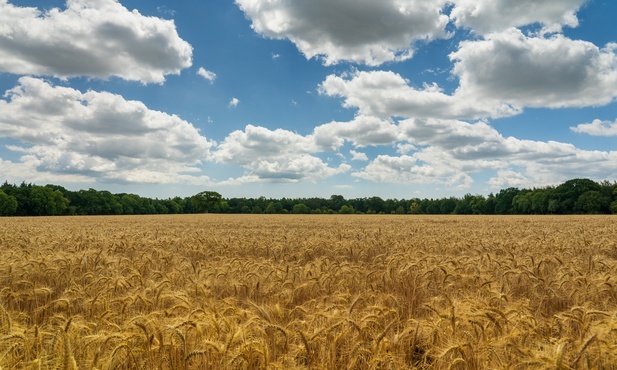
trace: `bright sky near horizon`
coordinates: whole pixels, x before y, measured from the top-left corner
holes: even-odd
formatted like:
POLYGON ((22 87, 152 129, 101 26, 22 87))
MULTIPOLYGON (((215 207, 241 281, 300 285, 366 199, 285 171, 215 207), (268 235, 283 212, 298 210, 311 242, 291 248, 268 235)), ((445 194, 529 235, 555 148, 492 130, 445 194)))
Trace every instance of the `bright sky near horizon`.
POLYGON ((349 198, 375 196, 386 198, 438 197, 493 193, 502 188, 548 186, 581 176, 597 180, 617 180, 617 29, 614 25, 617 2, 606 0, 234 0, 198 1, 72 0, 0 0, 0 181, 60 184, 72 190, 91 188, 162 198, 191 195, 207 189, 220 192, 224 197, 327 197, 337 193, 349 198))

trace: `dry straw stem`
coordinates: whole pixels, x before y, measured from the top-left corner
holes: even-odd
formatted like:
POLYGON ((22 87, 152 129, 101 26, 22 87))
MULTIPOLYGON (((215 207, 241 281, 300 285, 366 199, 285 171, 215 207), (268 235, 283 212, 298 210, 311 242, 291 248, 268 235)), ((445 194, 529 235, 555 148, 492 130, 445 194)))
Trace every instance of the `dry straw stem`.
POLYGON ((7 335, 11 333, 12 329, 12 324, 11 319, 7 311, 1 303, 0 305, 0 334, 2 334, 7 335))

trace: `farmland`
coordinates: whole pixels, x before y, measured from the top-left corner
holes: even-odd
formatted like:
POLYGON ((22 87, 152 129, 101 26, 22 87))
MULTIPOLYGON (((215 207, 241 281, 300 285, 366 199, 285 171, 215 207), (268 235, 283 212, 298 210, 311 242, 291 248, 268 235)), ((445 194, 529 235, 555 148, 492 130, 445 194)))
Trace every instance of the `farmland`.
POLYGON ((0 369, 388 369, 570 369, 617 368, 617 218, 609 216, 543 216, 213 215, 180 215, 172 216, 131 216, 32 218, 0 218, 0 369))

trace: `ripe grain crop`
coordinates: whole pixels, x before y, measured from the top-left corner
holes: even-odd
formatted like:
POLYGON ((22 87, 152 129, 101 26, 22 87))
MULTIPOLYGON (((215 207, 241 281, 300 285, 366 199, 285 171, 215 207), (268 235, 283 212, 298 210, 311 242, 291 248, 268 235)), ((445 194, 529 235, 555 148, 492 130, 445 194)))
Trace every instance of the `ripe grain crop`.
POLYGON ((412 216, 186 215, 172 216, 0 218, 0 369, 611 369, 617 367, 617 219, 607 216, 530 217, 454 216, 412 216))

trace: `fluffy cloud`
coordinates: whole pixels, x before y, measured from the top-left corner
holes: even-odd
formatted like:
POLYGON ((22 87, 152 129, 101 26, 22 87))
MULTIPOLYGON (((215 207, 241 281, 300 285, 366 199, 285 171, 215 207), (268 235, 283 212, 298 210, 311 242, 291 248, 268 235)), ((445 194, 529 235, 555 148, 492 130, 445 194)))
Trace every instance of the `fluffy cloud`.
MULTIPOLYGON (((90 183, 95 181, 92 177, 76 174, 61 174, 46 172, 41 172, 37 170, 38 165, 40 162, 36 157, 29 155, 25 155, 20 162, 12 162, 9 160, 4 160, 0 158, 0 174, 4 181, 8 181, 10 183, 19 183, 26 179, 30 182, 40 184, 64 182, 83 183, 90 183)), ((20 148, 12 148, 16 149, 20 148)))
POLYGON ((385 0, 376 2, 372 0, 319 0, 305 1, 283 0, 235 0, 239 6, 251 20, 253 29, 258 33, 273 38, 291 40, 308 59, 321 55, 326 66, 342 61, 349 61, 371 65, 379 65, 385 62, 404 60, 412 56, 412 43, 417 40, 448 37, 445 28, 449 21, 449 17, 441 12, 447 0, 385 0))
POLYGON ((488 183, 492 188, 499 189, 503 189, 511 187, 528 188, 534 186, 534 181, 520 172, 515 171, 510 169, 504 169, 502 170, 498 170, 496 176, 489 179, 488 183))
POLYGON ((559 34, 548 38, 526 36, 518 29, 511 29, 505 32, 489 35, 486 40, 461 42, 459 50, 449 56, 455 63, 453 72, 460 80, 460 88, 454 95, 463 98, 479 100, 485 99, 502 102, 517 107, 545 107, 556 108, 601 105, 609 103, 617 97, 617 44, 609 44, 603 50, 589 42, 569 39, 559 34))
POLYGON ((352 142, 355 146, 360 147, 380 145, 387 145, 397 140, 399 131, 396 125, 389 121, 380 119, 373 117, 360 115, 350 122, 333 122, 316 127, 314 131, 314 138, 317 145, 327 150, 336 150, 342 146, 345 140, 352 142))
POLYGON ((277 158, 273 160, 263 159, 255 162, 251 167, 250 171, 261 180, 281 182, 294 182, 304 180, 316 180, 332 176, 341 173, 347 172, 351 167, 344 164, 336 168, 331 168, 319 158, 309 155, 292 155, 291 157, 285 158, 277 158))
POLYGON ((574 127, 571 127, 571 130, 578 133, 585 133, 594 136, 617 136, 617 120, 613 122, 607 121, 602 121, 597 119, 589 123, 580 124, 574 127))
POLYGON ((436 183, 445 184, 450 187, 459 187, 464 188, 470 186, 473 182, 470 176, 461 169, 456 168, 448 163, 448 158, 441 153, 440 157, 431 156, 432 149, 428 149, 424 152, 431 158, 431 162, 424 162, 417 156, 402 155, 398 157, 386 155, 379 155, 376 159, 372 161, 362 170, 351 175, 380 183, 422 183, 427 184, 436 183))
POLYGON ((445 27, 451 20, 457 28, 469 28, 482 35, 508 30, 508 28, 539 24, 543 26, 543 32, 560 32, 563 26, 574 27, 578 26, 577 12, 587 0, 548 0, 539 2, 534 0, 510 1, 504 0, 386 0, 378 2, 367 0, 323 0, 305 1, 283 0, 235 0, 238 5, 252 22, 252 28, 260 34, 277 39, 290 39, 307 58, 321 56, 327 66, 342 61, 350 61, 375 66, 385 62, 406 60, 412 56, 414 41, 449 37, 445 27), (452 5, 450 15, 443 14, 447 5, 452 5))
POLYGON ((214 159, 219 163, 243 166, 249 173, 243 177, 243 182, 250 181, 262 181, 295 182, 303 180, 312 180, 324 178, 347 171, 351 168, 347 165, 342 165, 337 168, 331 168, 320 159, 310 154, 320 150, 315 144, 313 137, 307 137, 282 129, 278 129, 273 131, 263 127, 248 125, 244 131, 234 131, 221 143, 213 154, 214 159))
POLYGON ((578 10, 587 0, 546 0, 542 1, 532 0, 520 0, 516 1, 504 0, 455 0, 453 9, 450 14, 456 26, 470 28, 481 34, 485 34, 504 30, 511 27, 516 27, 539 23, 544 25, 546 31, 559 31, 564 26, 575 27, 579 24, 576 14, 578 10))
POLYGON ((319 88, 320 94, 344 98, 343 106, 347 108, 357 108, 360 114, 385 118, 391 117, 458 118, 476 118, 490 116, 507 116, 516 114, 521 111, 506 104, 489 100, 477 100, 463 99, 456 95, 452 96, 444 93, 438 86, 425 84, 422 89, 417 89, 409 85, 411 83, 398 74, 390 71, 362 71, 354 73, 351 77, 331 75, 326 78, 319 88))
POLYGON ((485 40, 463 41, 458 50, 449 56, 454 63, 453 75, 459 79, 459 88, 451 95, 445 94, 438 86, 426 84, 421 90, 410 86, 410 82, 398 74, 384 71, 356 72, 350 76, 329 75, 319 87, 322 94, 344 98, 344 107, 358 109, 361 114, 378 116, 383 118, 395 116, 402 117, 472 119, 487 117, 495 118, 520 114, 525 107, 545 107, 554 108, 596 106, 610 103, 617 98, 617 44, 610 44, 601 49, 589 42, 574 40, 558 35, 547 38, 526 36, 516 29, 511 29, 506 32, 488 35, 485 40))
POLYGON ((580 149, 571 144, 550 141, 546 142, 505 137, 483 120, 473 123, 457 120, 422 118, 402 120, 398 123, 367 116, 359 116, 350 122, 334 122, 318 126, 311 135, 305 136, 282 129, 273 130, 250 125, 245 130, 232 132, 212 155, 218 163, 243 166, 246 171, 244 176, 229 180, 230 184, 254 182, 294 182, 320 179, 350 171, 351 166, 344 164, 334 169, 313 154, 326 151, 337 152, 347 140, 355 147, 349 151, 353 161, 369 161, 367 155, 354 149, 366 146, 391 146, 396 148, 401 156, 379 155, 364 167, 352 172, 352 176, 380 183, 409 183, 440 184, 450 188, 469 188, 473 183, 472 175, 486 171, 497 171, 488 184, 495 187, 514 186, 542 186, 581 176, 598 179, 617 175, 617 152, 589 151, 580 149))
POLYGON ((358 152, 354 150, 350 150, 350 154, 352 155, 352 160, 357 161, 367 161, 369 160, 367 155, 366 154, 362 152, 358 152))
POLYGON ((127 80, 149 83, 163 83, 167 74, 177 74, 192 64, 192 47, 179 37, 173 21, 144 16, 136 10, 130 12, 116 0, 67 0, 65 11, 56 8, 44 13, 36 8, 15 6, 4 0, 0 0, 0 72, 63 77, 85 76, 105 79, 114 76, 127 80))
POLYGON ((191 176, 191 173, 200 171, 196 166, 208 157, 213 143, 204 138, 194 126, 176 116, 148 109, 142 102, 128 101, 120 96, 104 92, 89 91, 84 93, 71 88, 53 86, 45 81, 29 77, 21 77, 19 85, 6 92, 4 100, 0 100, 0 137, 7 137, 20 141, 24 146, 14 146, 10 149, 23 153, 21 160, 26 166, 35 166, 37 171, 58 174, 71 174, 108 181, 143 182, 165 183, 182 181, 203 182, 207 178, 191 176))
POLYGON ((589 178, 599 181, 617 177, 617 151, 593 151, 583 150, 569 144, 552 142, 547 143, 527 141, 524 146, 528 153, 515 153, 509 161, 510 166, 499 172, 488 181, 493 188, 501 188, 513 186, 519 187, 523 186, 528 187, 552 185, 556 185, 572 178, 589 178), (527 159, 531 157, 536 159, 527 159))
POLYGON ((501 148, 504 138, 494 129, 485 122, 469 123, 461 121, 451 120, 427 119, 409 119, 401 122, 400 127, 403 135, 409 142, 423 146, 435 146, 450 152, 457 153, 461 159, 478 159, 484 157, 498 157, 506 152, 501 148))
POLYGON ((471 174, 488 170, 497 171, 497 175, 490 180, 489 184, 496 187, 519 186, 539 186, 558 183, 574 177, 586 177, 598 179, 617 176, 617 152, 591 151, 583 150, 569 144, 550 141, 546 142, 519 139, 512 137, 504 137, 485 122, 470 123, 456 120, 421 119, 411 119, 400 122, 401 135, 414 149, 408 148, 414 152, 399 156, 380 155, 362 170, 353 175, 377 182, 406 183, 440 183, 452 187, 469 187, 472 183, 471 174))
POLYGON ((444 151, 438 147, 428 147, 410 155, 394 156, 380 155, 363 169, 351 175, 380 183, 398 183, 441 184, 453 188, 467 188, 474 183, 471 175, 484 171, 497 171, 496 175, 489 180, 488 184, 495 188, 515 186, 520 187, 546 186, 548 184, 557 184, 572 178, 583 177, 601 180, 610 177, 617 176, 617 152, 597 152, 581 150, 567 144, 555 143, 530 142, 524 145, 529 152, 512 152, 500 157, 493 157, 481 160, 461 159, 456 153, 444 151), (553 157, 550 148, 556 151, 558 157, 553 157), (535 160, 527 159, 535 156, 535 160))
POLYGON ((248 125, 244 131, 237 130, 229 134, 225 140, 220 144, 217 150, 213 155, 216 160, 223 163, 233 163, 243 165, 248 164, 254 161, 258 158, 264 158, 283 157, 295 154, 307 154, 315 151, 314 143, 312 139, 303 136, 283 129, 277 129, 273 131, 263 127, 248 125))

